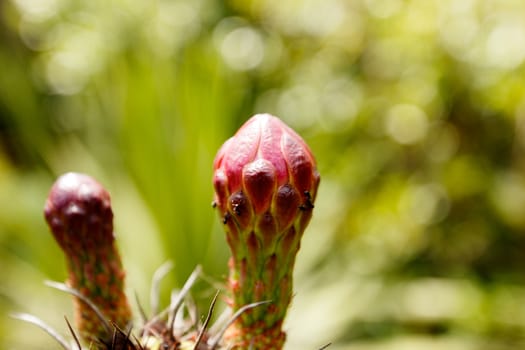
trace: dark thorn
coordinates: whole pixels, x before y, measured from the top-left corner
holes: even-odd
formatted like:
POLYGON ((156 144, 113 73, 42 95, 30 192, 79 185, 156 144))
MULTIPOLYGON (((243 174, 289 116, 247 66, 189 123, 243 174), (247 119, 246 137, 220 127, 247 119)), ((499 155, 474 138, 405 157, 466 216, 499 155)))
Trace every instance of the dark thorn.
POLYGON ((66 316, 64 316, 64 318, 71 334, 72 334, 74 340, 76 344, 78 349, 81 349, 80 341, 79 340, 70 323, 66 316))
POLYGON ((113 334, 112 349, 117 349, 117 345, 119 345, 119 348, 127 349, 130 347, 134 348, 135 346, 131 340, 131 328, 126 332, 123 331, 116 323, 112 322, 112 327, 113 325, 114 330, 113 334))
POLYGON ((126 334, 126 341, 128 345, 134 347, 134 345, 131 339, 131 334, 132 330, 130 326, 126 334))
POLYGON ((214 199, 214 202, 213 200, 211 204, 212 208, 216 208, 217 207, 217 203, 214 199))
POLYGON ((223 224, 227 224, 231 218, 231 215, 228 213, 226 213, 223 219, 223 224))
POLYGON ((305 191, 304 190, 305 202, 299 206, 299 209, 302 211, 312 210, 314 207, 314 206, 311 200, 311 195, 309 191, 305 191))
POLYGON ((319 349, 319 350, 323 350, 327 348, 332 344, 330 343, 329 343, 325 345, 320 348, 319 349))
POLYGON ((135 335, 133 333, 132 335, 134 340, 138 348, 138 350, 146 350, 142 345, 135 335))

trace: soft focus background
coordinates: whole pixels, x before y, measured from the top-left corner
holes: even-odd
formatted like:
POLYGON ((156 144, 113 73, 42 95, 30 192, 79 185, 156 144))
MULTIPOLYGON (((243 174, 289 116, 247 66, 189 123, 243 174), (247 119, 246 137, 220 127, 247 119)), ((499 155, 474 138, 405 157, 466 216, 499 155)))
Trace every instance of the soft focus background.
POLYGON ((88 172, 105 185, 112 195, 118 239, 128 274, 127 287, 148 307, 152 272, 166 260, 173 260, 175 268, 162 285, 164 302, 170 287, 180 287, 195 265, 202 263, 208 282, 200 282, 194 297, 203 305, 208 305, 216 283, 225 277, 228 252, 220 225, 212 208, 211 166, 216 150, 248 117, 257 112, 275 113, 301 134, 316 154, 322 181, 314 215, 297 261, 295 299, 287 319, 288 349, 316 349, 331 341, 331 350, 421 349, 496 350, 525 349, 525 2, 520 0, 306 0, 253 1, 171 0, 141 1, 6 0, 0 3, 0 349, 53 349, 59 347, 37 328, 7 317, 13 311, 33 312, 67 336, 64 315, 71 319, 70 297, 43 285, 43 280, 65 280, 64 261, 43 220, 42 209, 49 188, 59 174, 69 171, 88 172))

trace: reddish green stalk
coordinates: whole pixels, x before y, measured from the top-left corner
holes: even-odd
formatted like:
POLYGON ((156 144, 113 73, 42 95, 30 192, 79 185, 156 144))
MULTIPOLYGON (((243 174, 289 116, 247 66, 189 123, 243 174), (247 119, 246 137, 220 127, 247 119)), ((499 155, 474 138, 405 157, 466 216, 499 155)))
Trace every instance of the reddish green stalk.
MULTIPOLYGON (((127 329, 131 322, 131 311, 124 290, 124 282, 125 274, 115 242, 113 231, 113 215, 108 192, 94 179, 86 175, 74 173, 69 173, 60 177, 52 187, 45 205, 45 217, 54 236, 65 255, 69 274, 67 283, 98 307, 108 321, 121 329, 127 329)), ((100 320, 92 308, 79 298, 74 296, 75 308, 75 321, 83 340, 94 348, 98 348, 100 342, 110 342, 113 335, 100 320)))
POLYGON ((214 164, 215 203, 225 227, 227 241, 232 253, 229 265, 229 287, 232 298, 231 302, 234 312, 249 303, 270 300, 270 304, 255 308, 245 313, 231 326, 226 335, 228 343, 238 349, 282 349, 286 337, 281 328, 293 293, 293 268, 302 235, 310 220, 320 178, 313 155, 303 139, 276 117, 262 113, 253 117, 242 126, 235 136, 226 141, 217 154, 214 164))

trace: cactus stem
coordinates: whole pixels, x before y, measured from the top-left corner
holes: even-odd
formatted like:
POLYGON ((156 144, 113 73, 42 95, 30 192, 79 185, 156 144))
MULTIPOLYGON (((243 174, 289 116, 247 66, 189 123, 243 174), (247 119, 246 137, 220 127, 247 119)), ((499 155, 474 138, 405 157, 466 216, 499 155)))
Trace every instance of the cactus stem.
POLYGON ((232 299, 231 305, 234 311, 248 303, 271 298, 272 304, 245 314, 231 326, 225 337, 235 349, 252 347, 257 350, 282 349, 286 334, 280 330, 291 300, 292 290, 292 270, 301 239, 311 217, 320 178, 312 152, 301 137, 276 117, 266 114, 252 116, 219 150, 213 163, 214 171, 213 184, 215 191, 215 201, 220 217, 225 225, 226 239, 232 254, 230 262, 229 287, 232 299))

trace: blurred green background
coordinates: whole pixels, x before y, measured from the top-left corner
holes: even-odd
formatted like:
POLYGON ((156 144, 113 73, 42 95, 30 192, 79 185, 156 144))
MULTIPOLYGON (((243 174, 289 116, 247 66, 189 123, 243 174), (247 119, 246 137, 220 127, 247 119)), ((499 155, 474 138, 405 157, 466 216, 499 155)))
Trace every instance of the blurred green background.
MULTIPOLYGON (((252 114, 265 111, 279 116, 302 135, 316 154, 322 181, 311 226, 307 230, 297 262, 294 302, 287 319, 288 349, 316 349, 331 341, 333 350, 417 349, 484 350, 525 349, 525 2, 518 0, 305 0, 256 0, 252 1, 172 0, 139 1, 5 0, 0 5, 0 349, 51 349, 59 347, 42 331, 7 316, 14 311, 32 312, 67 336, 64 315, 71 319, 70 297, 43 286, 43 280, 65 280, 64 261, 44 223, 42 209, 49 188, 59 174, 69 171, 87 172, 104 184, 112 195, 118 239, 127 270, 129 295, 136 293, 147 309, 151 275, 165 260, 173 260, 175 268, 162 285, 164 296, 171 287, 179 287, 199 262, 212 283, 225 277, 228 252, 220 225, 212 209, 211 165, 217 148, 252 114)), ((196 297, 208 303, 214 291, 208 283, 196 297)))

